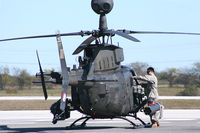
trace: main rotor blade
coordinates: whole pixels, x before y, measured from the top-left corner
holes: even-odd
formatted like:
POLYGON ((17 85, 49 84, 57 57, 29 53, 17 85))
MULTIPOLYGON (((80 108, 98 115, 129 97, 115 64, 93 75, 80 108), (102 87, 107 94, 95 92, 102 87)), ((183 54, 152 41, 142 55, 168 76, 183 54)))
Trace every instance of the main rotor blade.
POLYGON ((112 34, 116 34, 130 40, 135 42, 139 42, 141 41, 135 38, 136 37, 131 36, 124 32, 111 30, 107 30, 104 32, 104 33, 108 34, 106 33, 112 34))
POLYGON ((57 34, 56 38, 57 40, 59 55, 60 62, 61 66, 62 76, 62 87, 61 98, 60 109, 63 111, 65 111, 66 105, 67 95, 67 91, 69 90, 67 90, 69 82, 69 74, 68 74, 66 62, 63 48, 61 40, 61 38, 60 34, 57 34))
POLYGON ((44 77, 44 75, 41 65, 39 57, 38 51, 36 50, 37 57, 40 71, 40 74, 42 86, 45 99, 45 101, 48 97, 47 93, 46 88, 44 77))
POLYGON ((80 52, 92 42, 97 38, 95 37, 91 36, 89 37, 79 45, 75 51, 74 50, 73 55, 80 53, 80 52))
POLYGON ((181 32, 165 32, 151 31, 138 31, 124 30, 117 30, 128 34, 177 34, 190 35, 200 35, 200 33, 195 33, 181 32))
MULTIPOLYGON (((55 37, 58 35, 56 34, 52 34, 48 35, 44 35, 32 36, 23 37, 13 38, 4 39, 0 40, 0 42, 3 41, 19 40, 26 39, 40 38, 44 38, 55 37)), ((78 35, 83 36, 93 34, 89 31, 83 31, 79 32, 67 33, 63 33, 59 35, 61 36, 73 36, 78 35)))

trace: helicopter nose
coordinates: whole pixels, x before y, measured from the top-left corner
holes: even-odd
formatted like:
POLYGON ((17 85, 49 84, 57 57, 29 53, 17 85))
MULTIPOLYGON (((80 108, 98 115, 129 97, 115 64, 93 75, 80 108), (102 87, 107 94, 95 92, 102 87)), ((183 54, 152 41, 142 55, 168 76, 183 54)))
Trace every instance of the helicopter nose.
POLYGON ((109 13, 112 9, 114 4, 113 1, 114 0, 92 0, 91 3, 92 8, 94 11, 95 12, 98 14, 105 14, 109 13))

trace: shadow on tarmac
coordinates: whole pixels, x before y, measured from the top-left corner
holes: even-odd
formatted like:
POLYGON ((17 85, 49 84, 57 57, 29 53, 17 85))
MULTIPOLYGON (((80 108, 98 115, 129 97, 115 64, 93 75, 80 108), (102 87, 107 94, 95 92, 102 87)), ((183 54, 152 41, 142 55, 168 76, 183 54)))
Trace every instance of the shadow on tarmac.
POLYGON ((0 132, 3 131, 11 131, 16 133, 31 132, 36 132, 51 131, 65 131, 69 130, 67 131, 72 130, 93 130, 100 129, 104 129, 119 128, 117 127, 106 126, 90 127, 83 127, 85 128, 78 127, 74 128, 66 127, 44 127, 40 128, 42 127, 38 128, 37 127, 35 128, 10 128, 6 125, 1 125, 0 128, 0 132))

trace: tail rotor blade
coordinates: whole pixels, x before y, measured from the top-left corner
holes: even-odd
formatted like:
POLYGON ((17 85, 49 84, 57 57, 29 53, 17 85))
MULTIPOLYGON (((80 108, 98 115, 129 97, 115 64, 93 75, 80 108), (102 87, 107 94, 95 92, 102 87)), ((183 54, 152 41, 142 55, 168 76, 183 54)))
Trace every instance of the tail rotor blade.
POLYGON ((39 57, 38 51, 36 50, 37 57, 40 71, 40 74, 42 86, 45 99, 46 101, 48 97, 48 95, 47 94, 45 82, 44 78, 44 74, 42 69, 39 57))
POLYGON ((56 37, 57 39, 58 49, 59 53, 59 57, 61 66, 62 76, 63 77, 62 82, 62 87, 61 98, 60 109, 63 111, 65 111, 67 96, 67 91, 69 90, 67 90, 69 82, 69 74, 68 74, 66 62, 63 48, 61 40, 61 37, 59 33, 58 33, 56 37))

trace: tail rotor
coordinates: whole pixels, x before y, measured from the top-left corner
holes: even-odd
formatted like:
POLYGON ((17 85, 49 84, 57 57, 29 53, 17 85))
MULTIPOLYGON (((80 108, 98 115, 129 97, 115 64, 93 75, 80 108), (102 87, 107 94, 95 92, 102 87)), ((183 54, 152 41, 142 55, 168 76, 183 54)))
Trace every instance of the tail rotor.
POLYGON ((37 57, 40 71, 40 73, 35 76, 40 76, 43 90, 44 96, 46 101, 48 97, 45 83, 44 74, 44 73, 42 69, 39 57, 38 51, 36 50, 37 57))

